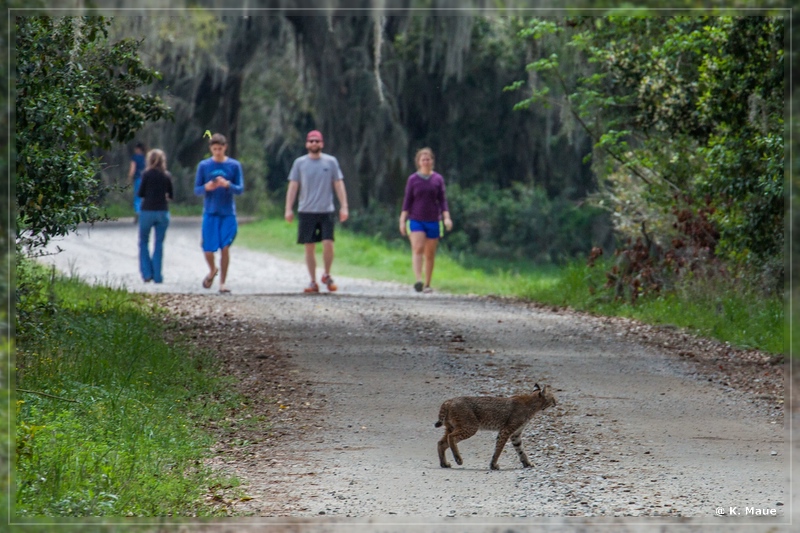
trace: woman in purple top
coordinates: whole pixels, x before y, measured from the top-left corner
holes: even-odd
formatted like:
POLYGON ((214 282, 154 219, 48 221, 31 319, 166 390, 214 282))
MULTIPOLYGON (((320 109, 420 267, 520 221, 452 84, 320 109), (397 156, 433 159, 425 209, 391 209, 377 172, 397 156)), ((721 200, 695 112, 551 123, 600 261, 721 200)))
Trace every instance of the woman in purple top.
POLYGON ((414 160, 418 171, 408 177, 399 224, 400 233, 404 236, 408 235, 412 250, 412 267, 416 280, 414 287, 417 292, 432 293, 430 285, 434 266, 434 260, 439 240, 442 235, 441 223, 449 231, 453 228, 445 193, 444 179, 441 175, 433 171, 434 155, 430 148, 422 148, 417 153, 414 160), (424 285, 422 280, 423 262, 425 273, 424 285))

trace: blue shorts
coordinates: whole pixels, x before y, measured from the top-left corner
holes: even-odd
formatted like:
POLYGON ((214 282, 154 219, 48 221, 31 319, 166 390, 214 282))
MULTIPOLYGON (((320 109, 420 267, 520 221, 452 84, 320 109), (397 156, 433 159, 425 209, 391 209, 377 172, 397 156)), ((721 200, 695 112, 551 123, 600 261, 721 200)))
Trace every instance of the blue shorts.
POLYGON ((215 252, 232 244, 236 236, 238 229, 237 219, 235 215, 224 215, 204 214, 202 222, 202 248, 204 252, 215 252))
POLYGON ((441 226, 442 225, 441 221, 426 222, 414 220, 409 220, 408 231, 413 232, 425 232, 427 238, 432 239, 439 239, 443 232, 441 226))

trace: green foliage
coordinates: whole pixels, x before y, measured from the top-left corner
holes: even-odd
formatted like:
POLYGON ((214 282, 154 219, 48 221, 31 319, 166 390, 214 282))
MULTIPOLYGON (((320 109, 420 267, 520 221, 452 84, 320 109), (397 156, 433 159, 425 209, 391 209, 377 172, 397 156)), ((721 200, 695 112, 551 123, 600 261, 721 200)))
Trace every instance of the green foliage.
MULTIPOLYGON (((698 206, 705 197, 710 200, 719 237, 717 254, 733 261, 760 264, 783 254, 784 215, 784 19, 779 17, 747 16, 738 17, 696 16, 653 17, 609 16, 600 18, 572 17, 559 20, 557 24, 534 19, 520 35, 524 40, 539 39, 539 57, 528 66, 539 75, 539 83, 518 106, 529 106, 549 97, 551 102, 566 105, 595 142, 595 169, 604 177, 624 173, 646 185, 646 190, 636 203, 643 211, 672 211, 679 198, 693 198, 698 206), (577 60, 570 50, 581 53, 577 60)), ((613 205, 613 191, 604 193, 613 205)))
MULTIPOLYGON (((3 370, 0 376, 0 420, 5 421, 0 426, 0 523, 9 523, 8 511, 9 507, 9 496, 12 490, 10 484, 12 479, 11 464, 12 450, 11 445, 13 436, 10 430, 12 417, 10 399, 12 398, 11 387, 12 376, 6 370, 11 368, 11 356, 13 352, 13 343, 5 332, 0 338, 0 366, 3 370)), ((2 317, 3 322, 7 321, 6 317, 2 317)))
MULTIPOLYGON (((550 263, 559 264, 578 256, 587 256, 593 246, 608 244, 608 214, 603 210, 584 203, 580 204, 561 198, 550 199, 541 187, 516 183, 502 189, 488 181, 469 187, 463 187, 458 184, 447 186, 448 205, 454 222, 453 230, 442 239, 442 247, 457 255, 533 261, 538 264, 550 263)), ((353 211, 346 227, 352 231, 391 241, 405 241, 398 231, 399 208, 392 210, 380 204, 372 204, 367 208, 353 211)))
POLYGON ((19 278, 19 297, 18 360, 15 473, 17 516, 200 516, 216 512, 201 501, 212 485, 231 486, 232 481, 211 472, 202 462, 214 440, 200 429, 206 420, 223 418, 238 401, 227 382, 214 376, 215 361, 208 353, 193 354, 180 344, 164 343, 164 319, 142 296, 105 288, 90 288, 74 280, 52 277, 50 271, 22 260, 19 278))
POLYGON ((577 256, 586 256, 603 234, 598 229, 607 226, 607 216, 602 210, 586 205, 578 205, 563 198, 550 199, 542 188, 515 183, 509 188, 503 190, 484 182, 472 188, 461 188, 457 184, 448 188, 448 201, 455 228, 444 242, 449 250, 485 257, 516 259, 528 259, 538 263, 562 263, 577 256))
POLYGON ((124 40, 111 45, 107 41, 108 20, 102 17, 16 17, 16 148, 17 245, 31 250, 43 246, 53 237, 66 234, 82 223, 104 218, 98 204, 104 190, 99 177, 100 162, 90 154, 93 150, 109 148, 113 142, 127 142, 147 122, 171 116, 169 110, 159 96, 137 93, 138 88, 158 78, 159 74, 143 65, 137 54, 139 43, 133 40, 124 40))

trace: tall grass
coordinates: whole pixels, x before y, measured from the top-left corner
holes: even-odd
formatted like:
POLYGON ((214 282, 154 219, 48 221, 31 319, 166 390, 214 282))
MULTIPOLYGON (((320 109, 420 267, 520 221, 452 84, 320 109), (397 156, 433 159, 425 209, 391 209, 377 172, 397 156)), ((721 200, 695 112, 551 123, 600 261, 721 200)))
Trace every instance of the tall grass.
POLYGON ((21 517, 48 516, 198 516, 216 513, 202 501, 212 486, 233 486, 237 482, 214 474, 201 462, 214 439, 199 429, 198 422, 224 418, 224 411, 237 401, 228 382, 214 375, 215 363, 208 354, 191 354, 186 346, 164 342, 165 321, 143 297, 107 288, 91 288, 75 280, 50 276, 43 268, 23 261, 19 267, 16 429, 16 514, 21 517))
MULTIPOLYGON (((437 289, 456 294, 494 295, 513 297, 605 315, 630 317, 647 323, 670 325, 686 329, 697 334, 727 342, 740 347, 755 348, 775 353, 783 353, 789 349, 784 343, 787 328, 783 298, 777 295, 766 295, 741 280, 689 281, 672 291, 653 297, 639 299, 635 304, 614 299, 603 287, 606 279, 604 273, 611 265, 599 263, 591 269, 580 260, 563 267, 533 265, 529 262, 481 259, 461 254, 448 254, 446 236, 437 257, 432 285, 437 289)), ((336 229, 336 257, 333 269, 343 275, 412 284, 414 280, 411 268, 410 249, 407 242, 386 242, 381 239, 351 232, 340 226, 336 229)), ((288 260, 303 261, 303 248, 295 243, 297 226, 275 218, 241 225, 237 243, 256 250, 266 251, 288 260)))
POLYGON ((604 272, 610 268, 610 264, 600 262, 592 269, 581 263, 575 263, 564 269, 560 282, 548 288, 525 288, 519 296, 545 303, 570 307, 603 315, 628 317, 650 324, 668 325, 686 329, 698 335, 727 342, 739 347, 759 349, 774 353, 785 353, 788 349, 785 340, 785 316, 783 299, 776 295, 769 296, 742 280, 684 280, 673 290, 641 299, 634 304, 613 298, 609 291, 603 289, 605 278, 604 272))

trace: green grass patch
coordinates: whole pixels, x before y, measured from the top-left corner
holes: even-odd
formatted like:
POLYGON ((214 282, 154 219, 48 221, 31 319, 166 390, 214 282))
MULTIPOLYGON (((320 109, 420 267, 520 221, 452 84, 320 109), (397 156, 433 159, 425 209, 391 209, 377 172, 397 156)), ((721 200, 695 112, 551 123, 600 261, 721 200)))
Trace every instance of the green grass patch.
MULTIPOLYGON (((563 267, 533 265, 529 262, 485 259, 446 253, 446 237, 437 258, 432 284, 436 289, 455 294, 495 295, 513 297, 576 309, 602 315, 630 317, 650 324, 670 325, 686 329, 701 336, 717 339, 739 347, 760 349, 773 353, 786 353, 788 338, 784 299, 776 295, 766 296, 740 279, 714 282, 688 281, 673 291, 655 297, 641 298, 634 304, 613 299, 604 287, 608 264, 600 263, 592 269, 579 260, 563 267)), ((410 247, 406 241, 387 242, 381 239, 351 232, 340 226, 336 229, 336 251, 334 271, 346 276, 412 284, 414 280, 411 268, 410 247)), ((297 225, 277 219, 267 219, 240 226, 237 243, 252 249, 268 252, 285 259, 303 262, 303 247, 296 244, 297 225)))
MULTIPOLYGON (((110 203, 104 207, 105 212, 110 219, 116 219, 134 216, 134 211, 132 205, 128 203, 110 203)), ((170 204, 170 214, 173 216, 201 216, 203 211, 203 204, 170 204)))
POLYGON ((742 348, 758 349, 773 353, 786 353, 785 334, 786 322, 784 300, 776 295, 765 295, 742 280, 685 280, 672 291, 639 299, 635 304, 613 298, 608 290, 603 290, 605 273, 611 266, 607 263, 600 263, 592 269, 581 263, 574 263, 563 270, 563 275, 558 284, 542 290, 526 290, 521 297, 603 315, 629 317, 649 324, 668 325, 686 329, 698 335, 723 341, 742 348))
MULTIPOLYGON (((456 294, 467 294, 516 296, 521 282, 546 287, 558 282, 559 270, 555 267, 540 267, 524 262, 499 261, 447 254, 445 238, 442 250, 437 254, 432 284, 436 289, 456 294)), ((410 246, 407 241, 397 241, 387 242, 380 238, 354 233, 340 226, 336 230, 334 272, 344 276, 402 283, 413 284, 414 278, 411 266, 410 246)), ((240 225, 236 243, 254 250, 267 252, 283 259, 304 262, 303 246, 296 244, 297 234, 297 222, 290 224, 278 219, 267 219, 240 225)))
POLYGON ((214 440, 198 426, 205 421, 224 419, 226 413, 241 402, 228 381, 216 376, 216 364, 209 354, 191 353, 187 345, 165 342, 166 318, 142 296, 107 288, 93 288, 75 280, 55 276, 42 267, 23 261, 18 267, 17 391, 16 422, 15 506, 17 517, 160 516, 202 516, 218 514, 202 500, 215 487, 236 487, 237 481, 211 472, 202 462, 214 440))

